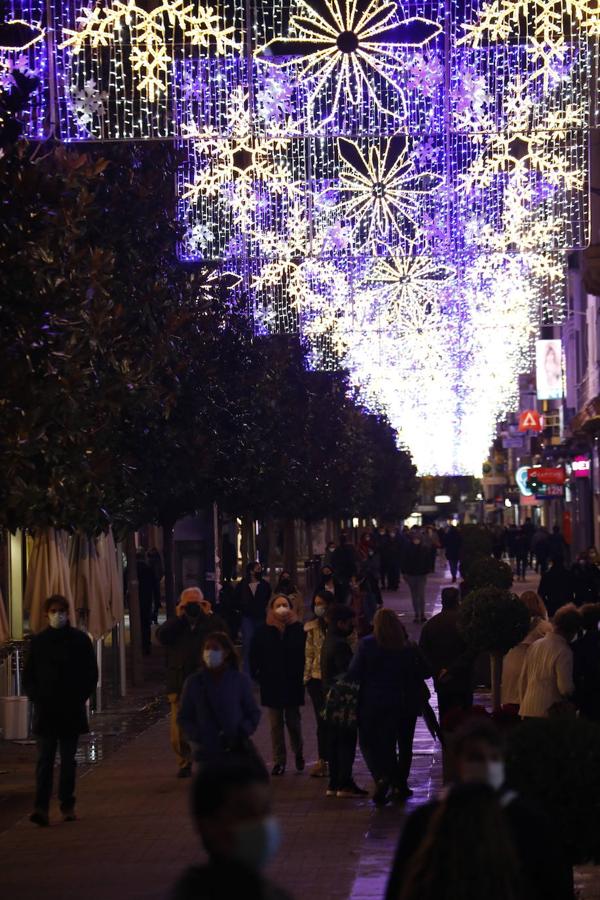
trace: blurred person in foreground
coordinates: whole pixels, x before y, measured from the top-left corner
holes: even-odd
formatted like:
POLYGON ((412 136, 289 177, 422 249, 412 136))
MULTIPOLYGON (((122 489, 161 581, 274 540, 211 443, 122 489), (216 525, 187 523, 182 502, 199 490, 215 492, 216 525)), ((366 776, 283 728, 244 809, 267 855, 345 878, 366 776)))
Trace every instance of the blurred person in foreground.
POLYGON ((263 869, 276 854, 280 844, 279 824, 272 814, 270 789, 267 774, 254 766, 224 760, 206 766, 198 775, 193 786, 191 802, 194 824, 208 855, 208 861, 203 865, 191 866, 176 884, 171 900, 234 900, 239 897, 248 900, 292 900, 288 893, 272 884, 263 874, 263 869))
POLYGON ((86 703, 97 686, 98 670, 93 646, 87 634, 69 625, 69 603, 63 595, 52 595, 45 602, 44 607, 48 620, 48 627, 33 637, 23 675, 23 685, 26 695, 34 704, 33 732, 37 740, 36 787, 34 810, 29 820, 39 826, 49 826, 49 806, 52 793, 55 757, 58 749, 61 761, 59 787, 60 810, 65 821, 75 821, 75 800, 76 754, 79 736, 89 731, 86 703))
POLYGON ((201 659, 201 653, 206 636, 209 632, 227 632, 227 627, 223 619, 213 614, 210 603, 204 599, 202 591, 197 587, 189 587, 183 591, 176 609, 176 615, 168 619, 156 632, 156 637, 166 649, 166 684, 167 694, 170 705, 170 742, 176 756, 178 766, 177 777, 182 778, 191 777, 192 752, 178 721, 182 691, 186 679, 198 669, 201 659))
MULTIPOLYGON (((452 745, 454 777, 453 784, 440 797, 416 809, 407 819, 397 847, 384 900, 399 900, 410 870, 429 835, 429 829, 447 793, 456 785, 475 784, 486 785, 496 793, 516 853, 519 879, 525 887, 527 900, 573 900, 572 874, 563 851, 556 838, 559 823, 549 824, 526 804, 505 782, 504 753, 503 739, 496 727, 488 719, 471 719, 455 733, 452 745)), ((467 852, 476 849, 459 833, 458 837, 467 852)), ((461 900, 469 895, 455 891, 452 897, 461 900)), ((479 893, 476 900, 487 898, 489 894, 479 893)), ((468 876, 468 860, 465 864, 468 876)))
POLYGON ((527 900, 527 895, 514 844, 499 798, 493 789, 483 784, 463 784, 449 791, 433 815, 423 840, 407 869, 406 877, 397 894, 397 900, 482 900, 527 900))

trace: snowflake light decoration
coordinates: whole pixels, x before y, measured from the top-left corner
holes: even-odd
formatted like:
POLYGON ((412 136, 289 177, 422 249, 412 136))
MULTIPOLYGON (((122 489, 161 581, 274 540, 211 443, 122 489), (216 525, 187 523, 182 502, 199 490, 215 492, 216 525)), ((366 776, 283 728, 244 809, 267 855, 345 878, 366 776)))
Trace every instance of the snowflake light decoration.
POLYGON ((452 275, 452 269, 434 257, 413 254, 409 252, 405 255, 391 257, 387 259, 377 259, 368 281, 379 290, 381 304, 385 306, 391 321, 406 314, 407 309, 418 309, 415 319, 422 323, 415 328, 423 327, 430 319, 436 296, 440 288, 452 275))
POLYGON ((64 28, 64 37, 59 49, 68 48, 73 55, 83 52, 86 46, 96 49, 107 46, 116 40, 124 28, 129 28, 131 47, 129 60, 133 71, 137 77, 137 90, 147 95, 151 103, 157 94, 166 92, 166 76, 173 60, 168 48, 174 38, 167 36, 175 29, 194 46, 206 48, 212 43, 216 53, 223 54, 228 50, 237 46, 233 35, 234 27, 223 29, 220 20, 211 7, 191 3, 187 0, 166 0, 150 11, 138 6, 134 0, 114 0, 110 6, 102 7, 97 5, 83 9, 76 29, 64 28))
POLYGON ((257 57, 282 68, 297 68, 302 79, 308 80, 308 112, 311 122, 320 108, 320 98, 332 91, 332 101, 328 115, 320 119, 321 127, 334 120, 342 103, 358 107, 367 99, 383 114, 403 117, 406 113, 406 101, 396 74, 399 54, 408 47, 424 47, 434 40, 442 31, 440 24, 420 16, 400 18, 396 2, 368 0, 366 6, 357 0, 297 0, 297 12, 291 16, 289 36, 272 40, 257 51, 257 57), (399 106, 395 109, 383 100, 380 88, 382 83, 396 95, 399 106))
POLYGON ((404 141, 391 138, 379 144, 371 144, 365 151, 356 143, 340 138, 338 145, 340 156, 343 160, 337 188, 341 197, 336 206, 336 216, 351 225, 356 242, 367 246, 370 251, 376 253, 382 247, 388 250, 414 238, 420 227, 420 214, 423 198, 439 188, 441 181, 440 177, 430 171, 418 171, 404 141))

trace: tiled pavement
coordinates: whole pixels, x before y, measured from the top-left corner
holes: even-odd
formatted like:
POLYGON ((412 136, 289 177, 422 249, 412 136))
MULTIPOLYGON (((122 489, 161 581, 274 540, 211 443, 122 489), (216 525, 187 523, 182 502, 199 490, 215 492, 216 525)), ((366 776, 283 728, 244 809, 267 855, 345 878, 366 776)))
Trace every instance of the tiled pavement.
MULTIPOLYGON (((166 721, 161 719, 82 777, 78 789, 80 821, 64 824, 56 816, 50 829, 38 829, 23 818, 0 835, 0 882, 2 896, 24 900, 70 900, 126 897, 130 900, 166 898, 180 870, 203 857, 188 816, 187 799, 189 783, 175 779, 166 721)), ((290 890, 296 899, 364 900, 382 896, 386 872, 405 813, 397 807, 375 810, 368 800, 346 801, 324 798, 325 781, 291 773, 274 782, 274 807, 283 827, 284 841, 279 856, 269 871, 273 879, 290 890)), ((415 794, 407 809, 428 799, 441 784, 440 751, 419 719, 411 781, 415 794)), ((405 585, 396 595, 388 595, 385 603, 403 613, 409 630, 414 629, 405 585)), ((306 706, 303 717, 307 760, 315 759, 314 726, 311 709, 306 706)), ((441 571, 430 579, 428 590, 428 613, 432 611, 447 575, 441 571)), ((266 718, 259 729, 258 744, 269 760, 266 718)), ((355 771, 358 783, 371 786, 363 761, 358 758, 355 771)))

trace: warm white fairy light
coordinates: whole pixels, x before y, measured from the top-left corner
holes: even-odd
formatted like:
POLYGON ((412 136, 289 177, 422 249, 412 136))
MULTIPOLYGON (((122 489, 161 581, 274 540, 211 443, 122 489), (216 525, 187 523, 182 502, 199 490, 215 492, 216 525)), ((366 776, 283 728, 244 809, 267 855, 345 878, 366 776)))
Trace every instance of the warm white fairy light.
POLYGON ((400 17, 397 3, 378 0, 368 0, 366 6, 357 0, 324 0, 322 6, 308 0, 298 0, 295 13, 291 16, 289 32, 285 38, 275 38, 258 51, 257 55, 272 64, 296 69, 302 79, 308 79, 308 109, 311 122, 317 112, 317 124, 322 126, 334 120, 342 103, 358 107, 369 101, 383 114, 402 117, 406 115, 407 101, 397 74, 399 52, 408 47, 423 47, 433 41, 442 31, 442 25, 422 16, 400 17), (321 99, 330 89, 333 93, 329 111, 325 117, 320 115, 321 99), (383 99, 381 89, 383 83, 397 99, 393 107, 383 99), (421 26, 424 34, 415 40, 409 36, 413 26, 421 26))
POLYGON ((178 178, 178 210, 186 232, 180 251, 183 258, 219 261, 236 274, 260 330, 300 332, 309 343, 315 366, 348 366, 354 385, 369 404, 387 410, 422 472, 478 472, 496 419, 513 400, 517 372, 528 364, 529 347, 539 321, 557 321, 564 307, 565 250, 585 245, 589 234, 586 151, 590 125, 590 88, 600 22, 592 0, 468 0, 410 0, 402 6, 389 0, 214 0, 197 8, 184 0, 162 0, 149 12, 130 0, 80 8, 75 0, 49 0, 57 42, 57 85, 60 134, 66 139, 178 137, 185 155, 178 178))
POLYGON ((136 75, 136 88, 153 102, 157 94, 167 93, 169 68, 174 61, 168 46, 177 39, 189 41, 191 46, 207 48, 213 43, 216 54, 223 54, 237 47, 234 37, 234 27, 223 28, 220 18, 211 7, 191 3, 187 0, 165 0, 158 6, 149 11, 137 5, 134 0, 124 3, 119 0, 112 0, 111 6, 97 6, 82 9, 76 29, 65 28, 62 42, 59 49, 68 48, 73 56, 83 52, 86 47, 94 49, 105 47, 120 39, 124 26, 130 31, 131 46, 129 60, 136 75))
POLYGON ((399 145, 395 139, 389 139, 381 144, 373 143, 365 150, 356 142, 339 139, 338 144, 340 156, 343 161, 337 186, 341 198, 336 205, 336 214, 351 225, 353 235, 368 250, 375 252, 382 246, 387 249, 401 244, 418 233, 422 211, 422 199, 440 187, 441 178, 430 171, 418 171, 406 145, 399 145))

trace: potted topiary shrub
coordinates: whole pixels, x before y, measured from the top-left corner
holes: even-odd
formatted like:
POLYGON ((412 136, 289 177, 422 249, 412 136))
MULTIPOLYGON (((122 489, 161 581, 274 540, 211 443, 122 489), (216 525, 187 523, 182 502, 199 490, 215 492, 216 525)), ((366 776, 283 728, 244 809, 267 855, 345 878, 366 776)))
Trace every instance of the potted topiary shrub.
POLYGON ((463 568, 464 585, 463 590, 464 595, 473 590, 488 586, 492 586, 504 590, 509 590, 513 583, 513 575, 511 567, 507 563, 490 556, 476 558, 463 568))
POLYGON ((492 698, 493 710, 500 708, 500 692, 503 656, 514 646, 521 642, 527 634, 530 626, 530 613, 518 597, 509 591, 492 586, 486 586, 470 592, 461 604, 459 616, 459 628, 469 646, 477 652, 486 652, 490 654, 492 698))
POLYGON ((508 735, 507 754, 507 783, 525 799, 545 814, 551 828, 559 832, 571 864, 600 862, 600 737, 600 725, 581 719, 554 719, 550 718, 525 721, 508 735))
POLYGON ((491 557, 492 549, 492 538, 489 530, 484 526, 476 524, 467 524, 460 527, 461 544, 460 555, 461 573, 464 573, 466 569, 478 559, 491 557))

